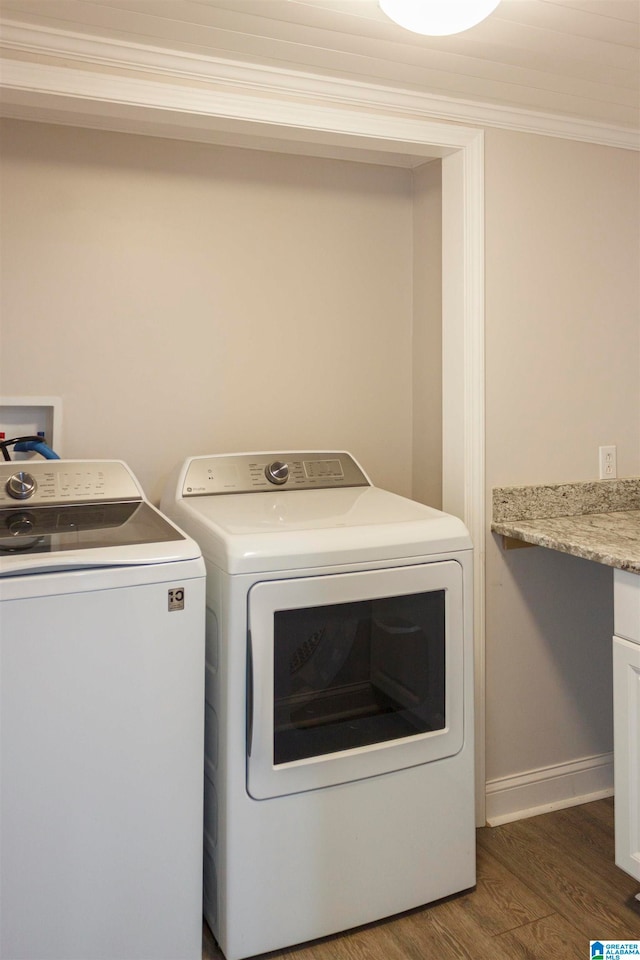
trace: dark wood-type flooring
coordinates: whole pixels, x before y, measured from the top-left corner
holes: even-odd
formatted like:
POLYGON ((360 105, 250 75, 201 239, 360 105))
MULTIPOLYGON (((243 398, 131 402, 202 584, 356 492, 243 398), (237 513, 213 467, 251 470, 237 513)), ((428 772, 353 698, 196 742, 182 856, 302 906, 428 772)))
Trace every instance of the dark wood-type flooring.
MULTIPOLYGON (((309 943, 262 955, 265 960, 487 960, 539 960, 543 957, 558 960, 589 960, 589 940, 640 940, 640 902, 634 899, 640 885, 614 865, 613 799, 605 799, 493 828, 485 827, 477 831, 477 886, 471 891, 395 917, 309 943)), ((203 943, 203 960, 224 960, 206 924, 203 943)))

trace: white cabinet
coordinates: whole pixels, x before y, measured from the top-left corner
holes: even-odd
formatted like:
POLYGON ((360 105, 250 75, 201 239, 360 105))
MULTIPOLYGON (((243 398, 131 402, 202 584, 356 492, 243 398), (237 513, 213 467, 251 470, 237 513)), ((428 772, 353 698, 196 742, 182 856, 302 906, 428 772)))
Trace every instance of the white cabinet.
POLYGON ((640 881, 640 576, 616 569, 614 573, 614 601, 615 635, 613 639, 615 798, 615 864, 640 881))

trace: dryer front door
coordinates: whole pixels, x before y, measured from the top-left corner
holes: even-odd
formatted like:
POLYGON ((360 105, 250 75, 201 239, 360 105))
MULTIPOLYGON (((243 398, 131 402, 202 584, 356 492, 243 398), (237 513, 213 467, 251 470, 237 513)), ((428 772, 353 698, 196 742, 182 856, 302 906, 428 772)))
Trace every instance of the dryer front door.
POLYGON ((455 559, 430 563, 353 573, 260 582, 249 591, 247 767, 248 793, 257 800, 329 786, 446 758, 462 749, 464 716, 463 574, 461 565, 455 559))

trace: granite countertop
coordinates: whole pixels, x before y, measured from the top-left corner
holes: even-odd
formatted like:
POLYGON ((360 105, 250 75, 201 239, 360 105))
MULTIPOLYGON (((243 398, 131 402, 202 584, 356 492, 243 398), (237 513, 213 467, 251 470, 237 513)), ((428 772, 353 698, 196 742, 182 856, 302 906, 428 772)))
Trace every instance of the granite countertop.
POLYGON ((593 481, 571 484, 548 485, 495 488, 493 492, 493 514, 492 531, 505 537, 556 550, 635 573, 640 574, 640 477, 619 480, 593 481))

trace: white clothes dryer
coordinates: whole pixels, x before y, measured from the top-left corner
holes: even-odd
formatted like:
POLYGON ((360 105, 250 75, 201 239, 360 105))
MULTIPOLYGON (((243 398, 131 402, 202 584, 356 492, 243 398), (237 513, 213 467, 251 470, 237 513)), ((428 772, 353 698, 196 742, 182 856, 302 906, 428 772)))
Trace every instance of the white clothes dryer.
POLYGON ((161 508, 200 544, 207 568, 207 646, 205 758, 204 913, 227 960, 236 960, 313 939, 400 912, 472 887, 475 881, 472 618, 472 543, 461 520, 373 486, 361 467, 345 452, 288 452, 194 457, 187 460, 166 487, 161 508))
POLYGON ((123 462, 57 461, 0 464, 0 957, 8 960, 200 960, 202 951, 202 812, 203 772, 205 571, 199 547, 146 501, 137 482, 123 462))

